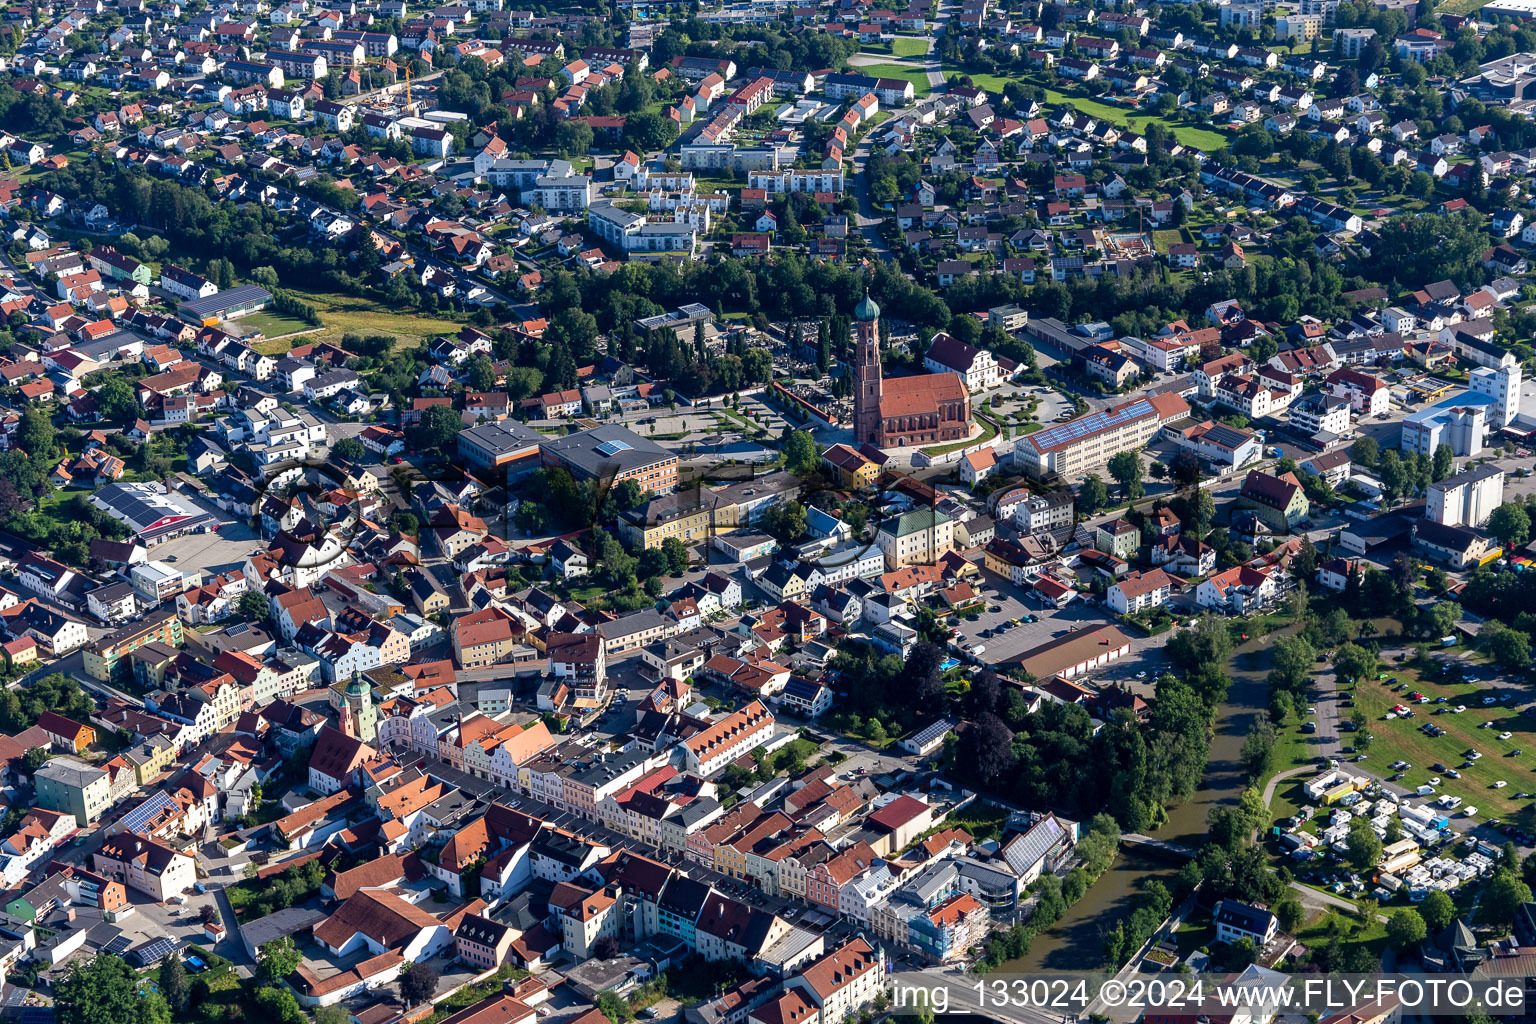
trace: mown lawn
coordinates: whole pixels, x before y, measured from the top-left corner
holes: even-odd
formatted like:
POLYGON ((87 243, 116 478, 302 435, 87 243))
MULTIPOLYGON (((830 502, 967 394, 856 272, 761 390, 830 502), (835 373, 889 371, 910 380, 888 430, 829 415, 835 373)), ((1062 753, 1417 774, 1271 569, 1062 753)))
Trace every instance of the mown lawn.
MULTIPOLYGON (((1361 922, 1351 917, 1344 917, 1344 941, 1351 945, 1364 944, 1379 956, 1385 949, 1388 942, 1385 923, 1374 918, 1368 922, 1361 922)), ((1306 923, 1294 937, 1310 950, 1320 949, 1328 945, 1332 937, 1330 926, 1338 914, 1335 910, 1309 917, 1306 923)))
MULTIPOLYGON (((1124 107, 1083 96, 1074 95, 1050 88, 1043 88, 1047 103, 1069 105, 1080 112, 1144 133, 1147 125, 1161 119, 1169 131, 1180 143, 1209 152, 1225 149, 1230 136, 1226 131, 1193 125, 1177 124, 1165 119, 1137 115, 1124 107)), ((1021 77, 1016 79, 993 74, 971 74, 970 78, 976 86, 994 94, 1001 94, 1009 82, 1015 80, 1029 82, 1029 78, 1021 77)))
POLYGON ((929 40, 924 38, 898 36, 891 43, 894 56, 903 57, 923 56, 928 52, 929 40))
POLYGON ((270 311, 264 311, 247 316, 236 322, 236 328, 260 330, 269 340, 312 329, 310 325, 303 320, 283 314, 270 311))
POLYGON ((853 69, 857 73, 871 76, 907 80, 913 84, 916 96, 927 96, 931 90, 926 71, 896 64, 873 64, 860 66, 853 69))
MULTIPOLYGON (((1388 680, 1363 680, 1355 689, 1355 702, 1367 717, 1373 738, 1367 753, 1374 772, 1390 774, 1389 764, 1402 759, 1411 765, 1400 784, 1412 790, 1436 774, 1443 780, 1436 793, 1462 797, 1464 806, 1477 806, 1479 819, 1515 815, 1528 825, 1534 817, 1526 800, 1515 800, 1514 793, 1536 789, 1536 720, 1502 704, 1483 705, 1482 698, 1512 692, 1511 685, 1494 683, 1446 684, 1424 681, 1415 670, 1397 667, 1387 674, 1407 686, 1393 694, 1388 680), (1416 714, 1412 719, 1380 720, 1397 703, 1407 704, 1416 714), (1447 696, 1447 704, 1415 704, 1406 698, 1413 690, 1433 698, 1447 696), (1471 747, 1485 755, 1469 768, 1460 768, 1463 752, 1471 747), (1437 762, 1460 771, 1462 779, 1453 779, 1429 768, 1437 762), (1418 728, 1428 721, 1446 730, 1446 735, 1432 738, 1418 728), (1437 708, 1451 709, 1459 705, 1467 708, 1463 714, 1433 714, 1437 708), (1504 789, 1490 788, 1499 779, 1508 783, 1504 789), (1527 750, 1521 757, 1511 755, 1515 749, 1527 750), (1506 731, 1512 734, 1506 741, 1497 738, 1506 731), (1493 723, 1489 728, 1478 728, 1484 721, 1493 723)), ((1341 734, 1347 744, 1350 734, 1341 734)), ((1340 709, 1342 716, 1352 709, 1340 709)))

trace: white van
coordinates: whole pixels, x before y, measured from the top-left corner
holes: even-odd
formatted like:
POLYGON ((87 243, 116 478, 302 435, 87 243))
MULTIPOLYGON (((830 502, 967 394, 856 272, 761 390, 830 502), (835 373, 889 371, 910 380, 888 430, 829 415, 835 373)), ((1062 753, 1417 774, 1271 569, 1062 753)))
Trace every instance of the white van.
POLYGON ((1468 806, 1462 811, 1462 816, 1470 818, 1476 815, 1478 811, 1477 806, 1468 806))
POLYGON ((1424 796, 1428 796, 1434 794, 1435 790, 1434 787, 1427 785, 1420 785, 1416 791, 1417 795, 1424 796))

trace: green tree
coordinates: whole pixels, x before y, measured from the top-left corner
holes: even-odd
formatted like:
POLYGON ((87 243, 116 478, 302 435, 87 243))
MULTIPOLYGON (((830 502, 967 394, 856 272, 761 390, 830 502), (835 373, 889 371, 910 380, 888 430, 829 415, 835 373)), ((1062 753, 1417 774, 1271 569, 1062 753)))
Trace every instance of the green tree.
POLYGON ((59 1024, 170 1024, 171 1014, 165 998, 157 992, 143 991, 139 977, 120 957, 105 952, 88 959, 78 959, 71 964, 65 976, 55 987, 55 1016, 59 1024))
POLYGON ((686 569, 690 562, 689 552, 686 544, 681 539, 670 537, 663 541, 661 549, 667 559, 670 570, 674 572, 680 572, 686 569))
POLYGON ((36 406, 28 406, 23 409, 15 435, 15 445, 33 458, 42 462, 49 462, 54 458, 56 433, 48 414, 36 406))
POLYGON ((130 424, 142 413, 134 387, 129 381, 120 376, 111 376, 95 392, 99 415, 103 421, 124 425, 130 424))
POLYGON ((556 146, 562 158, 569 159, 586 155, 593 143, 593 132, 591 127, 584 122, 572 120, 561 120, 556 128, 555 137, 556 146))
POLYGON ((267 598, 260 590, 248 590, 241 595, 237 606, 240 613, 245 616, 252 619, 262 619, 267 615, 269 608, 267 598))
POLYGON ((1418 911, 1429 933, 1438 934, 1451 924, 1456 915, 1456 908, 1453 900, 1443 890, 1433 890, 1419 906, 1418 911))
POLYGON ((173 1013, 180 1014, 185 1010, 190 996, 190 989, 188 974, 179 952, 175 952, 162 963, 158 972, 158 983, 160 991, 173 1013))
POLYGON ((285 988, 267 986, 257 990, 254 1001, 262 1019, 273 1024, 307 1024, 307 1018, 292 992, 285 988))
POLYGON ((1334 660, 1335 669, 1340 676, 1349 680, 1357 681, 1371 677, 1379 671, 1379 662, 1375 654, 1369 649, 1353 643, 1345 643, 1336 649, 1334 660))
POLYGON ((641 153, 666 149, 677 137, 679 129, 673 120, 661 114, 641 111, 627 116, 624 132, 626 138, 631 146, 641 153))
POLYGON ((264 980, 276 983, 294 972, 302 962, 303 956, 297 949, 291 937, 285 936, 262 945, 259 950, 257 975, 264 980))
POLYGON ((1245 936, 1228 945, 1227 967, 1228 971, 1240 971, 1255 962, 1257 954, 1256 946, 1252 939, 1245 936))
POLYGON ((446 452, 455 442, 458 434, 463 427, 459 412, 446 405, 433 405, 424 410, 419 423, 414 432, 414 444, 418 450, 435 450, 446 452))
POLYGON ((764 532, 785 544, 791 544, 806 533, 806 517, 804 508, 797 500, 771 505, 762 518, 762 528, 764 532))
POLYGON ((51 755, 46 748, 36 747, 26 750, 22 760, 22 767, 24 774, 31 776, 49 760, 51 755))
POLYGON ((1357 871, 1367 871, 1374 867, 1380 859, 1382 851, 1382 843, 1372 827, 1369 818, 1357 817, 1351 820, 1346 841, 1346 860, 1357 871))
POLYGON ((1291 898, 1286 898, 1278 902, 1273 909, 1278 921, 1281 930, 1288 935, 1294 935, 1303 924, 1305 920, 1305 910, 1298 900, 1291 898))
POLYGON ((497 386, 497 375, 493 362, 484 352, 474 354, 465 365, 467 387, 471 390, 477 392, 489 392, 497 386))
POLYGON ((1267 719, 1259 719, 1243 743, 1239 754, 1250 777, 1256 780, 1266 778, 1273 763, 1274 749, 1278 734, 1275 724, 1267 719))
POLYGON ((1367 435, 1356 440, 1351 447, 1350 452, 1355 461, 1366 467, 1374 467, 1379 457, 1379 446, 1375 439, 1367 435))
POLYGON ((1454 465, 1453 458, 1453 450, 1449 444, 1442 443, 1436 447, 1433 456, 1431 474, 1433 482, 1443 480, 1451 474, 1454 465))
POLYGON ((1315 665, 1316 651, 1304 636, 1278 638, 1273 645, 1273 667, 1270 677, 1272 683, 1286 689, 1297 691, 1304 688, 1315 665))
POLYGON ((402 1002, 408 1007, 421 1004, 432 998, 436 991, 438 980, 437 974, 425 963, 418 962, 412 964, 399 976, 399 989, 402 1002))
POLYGON ((1460 620, 1462 615, 1462 606, 1454 601, 1445 601, 1441 600, 1424 607, 1420 611, 1424 634, 1431 637, 1439 637, 1449 634, 1460 620))
POLYGON ((1078 492, 1077 503, 1078 508, 1084 515, 1092 515, 1109 504, 1109 496, 1107 488, 1102 479, 1095 474, 1088 474, 1078 492))
POLYGON ((349 437, 338 440, 331 445, 329 452, 332 458, 350 461, 357 461, 366 457, 367 450, 361 441, 354 437, 349 437))
POLYGON ((1479 919, 1486 923, 1507 930, 1512 924, 1521 905, 1531 900, 1531 888, 1510 870, 1500 868, 1485 888, 1479 908, 1479 919))
POLYGON ((613 1024, 626 1024, 634 1019, 634 1015, 630 1010, 627 1002, 610 990, 606 990, 599 993, 595 1003, 596 1008, 613 1024))
POLYGON ((1388 938, 1392 945, 1401 950, 1416 945, 1426 939, 1427 927, 1423 918, 1415 909, 1404 907, 1394 912, 1386 926, 1388 938))
POLYGON ((1521 504, 1506 502, 1497 507, 1491 514, 1487 523, 1487 529, 1505 545, 1521 545, 1529 539, 1531 523, 1529 515, 1521 504))
POLYGON ((1121 485, 1125 497, 1131 501, 1143 496, 1145 492, 1143 482, 1144 467, 1137 453, 1130 451, 1122 451, 1112 457, 1108 464, 1107 469, 1111 477, 1121 485))
POLYGON ((1522 631, 1508 627, 1497 621, 1490 620, 1483 623, 1477 639, 1479 648, 1485 651, 1501 667, 1512 670, 1524 669, 1531 661, 1530 637, 1522 631))
POLYGON ((781 440, 781 448, 785 457, 785 467, 791 474, 804 475, 813 472, 818 465, 819 457, 814 438, 810 432, 801 430, 789 430, 781 440))

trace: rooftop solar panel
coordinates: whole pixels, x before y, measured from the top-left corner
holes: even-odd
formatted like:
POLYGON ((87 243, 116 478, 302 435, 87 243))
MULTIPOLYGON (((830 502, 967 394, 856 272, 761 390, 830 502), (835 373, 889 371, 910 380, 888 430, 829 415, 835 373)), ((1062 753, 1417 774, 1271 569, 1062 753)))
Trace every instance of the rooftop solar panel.
POLYGON ((175 951, 177 944, 175 939, 167 937, 160 937, 149 941, 134 951, 132 956, 145 966, 149 966, 157 963, 169 956, 175 951))
POLYGON ((1056 448, 1121 425, 1154 412, 1150 403, 1144 400, 1138 400, 1114 412, 1100 411, 1042 430, 1031 436, 1031 440, 1039 450, 1056 448))
POLYGON ((1216 424, 1205 431, 1205 439, 1213 443, 1229 449, 1235 449, 1241 445, 1247 440, 1249 435, 1225 425, 1216 424))
POLYGON ((141 833, 153 817, 162 810, 173 806, 173 802, 167 794, 162 791, 156 791, 123 817, 122 824, 128 832, 141 833))

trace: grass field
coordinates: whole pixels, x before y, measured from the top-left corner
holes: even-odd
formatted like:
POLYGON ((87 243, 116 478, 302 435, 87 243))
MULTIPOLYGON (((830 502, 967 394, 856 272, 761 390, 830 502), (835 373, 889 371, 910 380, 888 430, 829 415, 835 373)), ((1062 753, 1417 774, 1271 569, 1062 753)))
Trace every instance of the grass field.
MULTIPOLYGON (((1069 105, 1081 112, 1144 133, 1148 124, 1159 119, 1150 117, 1135 117, 1124 108, 1083 97, 1074 96, 1051 89, 1044 89, 1049 102, 1069 105)), ((1227 134, 1212 129, 1189 125, 1177 125, 1164 121, 1170 132, 1180 143, 1206 151, 1217 151, 1226 147, 1228 140, 1227 134)))
POLYGON ((923 38, 898 36, 892 42, 892 50, 894 55, 898 57, 909 57, 925 55, 928 51, 929 45, 929 39, 923 38))
POLYGON ((871 76, 900 79, 912 82, 916 96, 927 96, 931 90, 926 71, 902 65, 892 64, 872 64, 859 66, 854 69, 857 73, 871 76))
POLYGON ((1425 681, 1413 669, 1399 668, 1388 675, 1407 685, 1395 694, 1386 680, 1363 681, 1356 687, 1356 702, 1369 720, 1373 739, 1367 754, 1375 772, 1386 772, 1393 761, 1405 760, 1412 766, 1400 784, 1411 789, 1437 775, 1443 780, 1436 792, 1463 797, 1464 806, 1476 805, 1481 820, 1494 816, 1513 816, 1528 826, 1534 817, 1527 800, 1515 800, 1514 793, 1536 789, 1536 720, 1501 704, 1483 705, 1483 698, 1512 692, 1512 687, 1495 683, 1443 684, 1425 681), (1414 718, 1382 721, 1381 716, 1399 702, 1408 704, 1416 713, 1414 718), (1405 696, 1414 690, 1432 698, 1447 696, 1447 704, 1411 704, 1405 696), (1462 753, 1471 747, 1485 756, 1468 768, 1460 768, 1462 753), (1461 771, 1462 779, 1452 779, 1429 768, 1436 762, 1461 771), (1446 730, 1446 735, 1433 738, 1418 730, 1426 721, 1446 730), (1468 708, 1463 714, 1434 714, 1434 709, 1460 706, 1468 708), (1492 789, 1493 782, 1507 781, 1506 789, 1492 789), (1530 748, 1522 757, 1512 756, 1513 750, 1530 748), (1506 741, 1497 738, 1506 731, 1512 735, 1506 741), (1478 728, 1484 721, 1493 723, 1489 728, 1478 728))
MULTIPOLYGON (((1351 944, 1364 944, 1379 956, 1386 948, 1388 942, 1385 923, 1373 918, 1370 922, 1362 922, 1350 917, 1344 917, 1344 940, 1351 944)), ((1333 910, 1315 915, 1310 915, 1306 924, 1299 930, 1295 938, 1310 950, 1326 946, 1332 937, 1331 926, 1338 915, 1333 910)))
POLYGON ((236 329, 260 330, 267 339, 275 339, 288 335, 310 330, 310 325, 297 318, 274 312, 259 312, 243 318, 235 323, 236 329))
MULTIPOLYGON (((1158 118, 1135 115, 1125 108, 1086 97, 1073 95, 1049 88, 1043 88, 1048 103, 1069 105, 1080 112, 1144 133, 1146 126, 1158 118)), ((1220 130, 1192 125, 1175 124, 1164 120, 1169 131, 1180 143, 1208 152, 1218 151, 1226 147, 1230 134, 1220 130)), ((1015 79, 993 74, 971 74, 971 79, 976 86, 992 93, 1001 93, 1009 82, 1015 79)), ((1029 81, 1023 77, 1018 81, 1029 81)))
POLYGON ((1152 234, 1156 251, 1160 254, 1168 253, 1170 246, 1184 241, 1183 232, 1178 229, 1154 230, 1152 234))
POLYGON ((442 334, 457 335, 461 323, 437 315, 410 311, 395 312, 370 299, 331 293, 299 292, 299 296, 319 309, 324 329, 305 338, 309 341, 337 341, 345 333, 364 335, 393 335, 403 347, 416 347, 424 341, 442 334))

